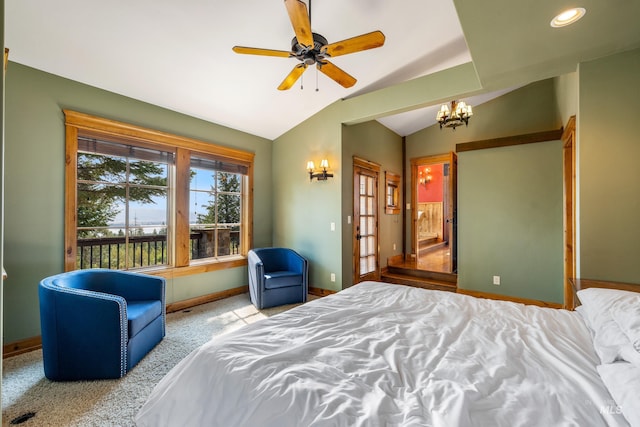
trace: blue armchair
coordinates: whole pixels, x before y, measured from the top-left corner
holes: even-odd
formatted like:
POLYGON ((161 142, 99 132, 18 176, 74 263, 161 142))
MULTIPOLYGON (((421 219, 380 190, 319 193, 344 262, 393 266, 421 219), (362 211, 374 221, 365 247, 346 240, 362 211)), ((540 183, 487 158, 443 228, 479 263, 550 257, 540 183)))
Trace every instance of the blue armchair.
POLYGON ((293 250, 286 248, 261 248, 250 250, 248 254, 249 286, 251 302, 259 309, 294 303, 306 302, 308 290, 308 263, 306 259, 293 250))
POLYGON ((43 279, 39 285, 39 295, 43 356, 45 376, 53 381, 85 380, 120 378, 136 365, 165 335, 165 279, 158 277, 123 271, 100 269, 90 269, 63 273, 43 279))

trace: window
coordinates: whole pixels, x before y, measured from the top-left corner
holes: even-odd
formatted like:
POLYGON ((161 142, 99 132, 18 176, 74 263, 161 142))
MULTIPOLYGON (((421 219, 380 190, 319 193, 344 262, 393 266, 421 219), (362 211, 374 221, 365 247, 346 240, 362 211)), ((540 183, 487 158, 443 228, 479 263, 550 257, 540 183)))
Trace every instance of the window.
POLYGON ((190 172, 190 221, 191 259, 195 259, 238 254, 241 250, 241 239, 242 223, 241 219, 242 203, 242 184, 244 167, 238 166, 217 161, 213 161, 200 157, 192 157, 190 172))
POLYGON ((208 271, 246 264, 251 224, 251 200, 250 193, 254 154, 66 110, 66 178, 65 270, 90 268, 133 269, 153 269, 162 272, 171 271, 171 275, 208 271))
POLYGON ((386 190, 386 200, 385 213, 390 214, 400 214, 399 198, 399 194, 400 176, 396 174, 389 172, 385 172, 386 190))
POLYGON ((77 264, 78 269, 93 268, 128 269, 164 265, 168 264, 169 256, 167 235, 169 220, 169 172, 174 163, 173 153, 149 149, 83 137, 79 137, 77 155, 77 264))

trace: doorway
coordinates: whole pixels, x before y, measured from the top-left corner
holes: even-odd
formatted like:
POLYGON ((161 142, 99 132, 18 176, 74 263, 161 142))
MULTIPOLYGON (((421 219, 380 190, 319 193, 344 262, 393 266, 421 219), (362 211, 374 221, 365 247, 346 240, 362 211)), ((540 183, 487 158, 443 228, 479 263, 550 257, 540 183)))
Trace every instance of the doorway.
POLYGON ((417 158, 411 160, 412 180, 412 245, 411 256, 415 261, 415 269, 447 273, 457 273, 457 229, 456 224, 457 214, 456 210, 457 202, 457 155, 452 152, 444 155, 417 158))
POLYGON ((380 276, 379 264, 378 235, 378 185, 380 170, 380 165, 363 159, 354 158, 353 165, 353 184, 354 204, 353 221, 354 225, 353 246, 354 267, 353 276, 353 284, 369 280, 379 280, 380 276))

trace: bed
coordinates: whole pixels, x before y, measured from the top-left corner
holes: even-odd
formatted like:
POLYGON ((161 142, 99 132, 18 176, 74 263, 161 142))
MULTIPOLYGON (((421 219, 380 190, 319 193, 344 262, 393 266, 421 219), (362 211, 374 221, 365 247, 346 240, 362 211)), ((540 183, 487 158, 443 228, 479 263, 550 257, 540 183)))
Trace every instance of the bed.
MULTIPOLYGON (((207 342, 180 362, 158 384, 135 418, 138 426, 495 426, 629 426, 640 422, 636 407, 640 407, 640 360, 634 360, 629 348, 640 358, 640 314, 633 311, 640 306, 640 293, 606 290, 617 295, 622 292, 627 315, 611 320, 612 307, 603 307, 601 290, 577 292, 583 305, 576 311, 560 310, 376 282, 364 282, 333 295, 318 299, 207 342), (609 320, 619 325, 618 345, 606 341, 612 330, 609 320)), ((610 306, 618 301, 608 294, 605 302, 610 306)))

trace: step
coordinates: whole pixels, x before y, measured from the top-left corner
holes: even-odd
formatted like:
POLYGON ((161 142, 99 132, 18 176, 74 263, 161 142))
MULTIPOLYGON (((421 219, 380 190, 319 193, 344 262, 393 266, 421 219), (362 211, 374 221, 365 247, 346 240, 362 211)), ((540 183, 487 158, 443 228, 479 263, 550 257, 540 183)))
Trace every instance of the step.
POLYGON ((426 281, 445 282, 449 284, 457 285, 457 274, 453 273, 440 272, 421 270, 407 266, 399 266, 389 265, 387 268, 387 272, 393 274, 405 276, 410 276, 415 278, 419 278, 426 281))
POLYGON ((418 256, 421 257, 431 252, 439 250, 447 246, 449 244, 446 242, 436 242, 428 245, 420 246, 418 252, 418 256))
POLYGON ((386 272, 381 275, 381 280, 385 282, 410 286, 428 289, 455 292, 457 291, 457 284, 449 281, 443 281, 435 279, 427 279, 408 275, 386 272))

